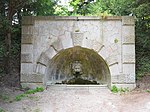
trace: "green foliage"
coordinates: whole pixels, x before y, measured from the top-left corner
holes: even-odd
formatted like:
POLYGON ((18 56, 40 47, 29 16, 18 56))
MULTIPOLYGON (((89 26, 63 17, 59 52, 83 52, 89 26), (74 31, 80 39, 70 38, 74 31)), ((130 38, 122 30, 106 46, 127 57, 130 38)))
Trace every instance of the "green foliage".
POLYGON ((124 88, 120 87, 122 88, 117 88, 116 85, 113 85, 111 89, 112 92, 115 93, 124 93, 129 92, 129 88, 124 88))
POLYGON ((132 6, 134 2, 134 0, 127 0, 129 1, 125 0, 106 0, 108 1, 104 0, 98 0, 94 3, 89 4, 88 8, 87 9, 90 14, 95 15, 99 15, 103 13, 106 13, 114 15, 119 15, 117 16, 123 15, 127 15, 131 13, 131 10, 130 9, 134 6, 132 6))
POLYGON ((119 90, 114 84, 111 89, 112 92, 114 93, 118 93, 119 91, 119 90))
POLYGON ((5 110, 3 110, 0 106, 0 112, 5 112, 5 110))
POLYGON ((0 99, 4 101, 8 101, 10 99, 9 96, 2 94, 0 94, 0 99))
POLYGON ((20 101, 22 98, 27 96, 27 94, 20 94, 16 96, 15 99, 16 101, 20 101))
POLYGON ((37 0, 34 2, 32 2, 24 7, 24 9, 22 13, 24 15, 29 15, 44 16, 49 16, 54 14, 55 10, 54 9, 55 4, 57 3, 51 0, 37 0))
POLYGON ((150 90, 146 90, 146 92, 150 93, 150 90))
POLYGON ((134 14, 136 17, 136 67, 137 75, 137 79, 139 79, 143 76, 148 73, 150 73, 150 52, 149 54, 150 50, 150 10, 149 12, 150 8, 150 2, 149 4, 148 0, 144 0, 146 1, 141 4, 137 4, 137 6, 132 10, 134 14))
POLYGON ((45 90, 41 87, 37 87, 36 89, 31 89, 26 91, 25 93, 17 95, 15 98, 16 101, 20 101, 22 98, 27 97, 28 97, 29 94, 34 94, 38 92, 43 92, 45 90))
POLYGON ((25 92, 25 94, 33 94, 37 92, 43 92, 45 90, 41 87, 37 87, 36 89, 32 89, 25 92))

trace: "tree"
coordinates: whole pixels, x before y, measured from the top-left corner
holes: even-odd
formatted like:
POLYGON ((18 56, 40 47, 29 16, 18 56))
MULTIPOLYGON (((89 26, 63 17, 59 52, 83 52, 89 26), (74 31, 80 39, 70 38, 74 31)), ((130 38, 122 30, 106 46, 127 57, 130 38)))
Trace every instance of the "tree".
POLYGON ((2 34, 2 38, 5 39, 5 45, 4 43, 5 48, 4 55, 3 55, 5 58, 5 70, 7 74, 10 74, 11 69, 11 65, 10 61, 12 46, 12 34, 14 34, 14 31, 20 31, 17 33, 20 33, 21 17, 25 15, 51 15, 55 12, 54 11, 53 5, 56 3, 49 1, 51 0, 1 0, 0 3, 0 28, 1 28, 3 32, 0 33, 1 36, 2 34))
POLYGON ((106 13, 108 14, 121 16, 122 15, 127 15, 131 14, 131 10, 133 6, 134 2, 134 0, 98 0, 94 3, 89 4, 87 9, 89 14, 92 15, 100 15, 102 13, 106 13))
POLYGON ((136 17, 136 62, 137 78, 138 78, 142 76, 147 73, 150 73, 150 1, 148 0, 142 0, 144 1, 138 0, 136 4, 135 3, 135 8, 132 9, 133 13, 136 17))

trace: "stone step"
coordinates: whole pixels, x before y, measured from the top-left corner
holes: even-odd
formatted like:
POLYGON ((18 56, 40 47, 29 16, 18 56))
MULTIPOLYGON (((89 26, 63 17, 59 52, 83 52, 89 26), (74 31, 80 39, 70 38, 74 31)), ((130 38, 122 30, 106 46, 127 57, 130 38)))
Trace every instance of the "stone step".
POLYGON ((50 90, 80 90, 82 91, 89 90, 87 91, 92 90, 106 90, 104 89, 108 90, 108 86, 106 85, 47 85, 47 88, 50 90))

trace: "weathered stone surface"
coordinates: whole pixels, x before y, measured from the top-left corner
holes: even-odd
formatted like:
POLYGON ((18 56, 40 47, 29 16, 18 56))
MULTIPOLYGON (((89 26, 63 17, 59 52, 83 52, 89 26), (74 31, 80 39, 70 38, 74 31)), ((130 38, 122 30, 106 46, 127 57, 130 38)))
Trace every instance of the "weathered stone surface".
POLYGON ((122 19, 122 24, 125 25, 134 25, 135 24, 134 19, 134 17, 132 16, 123 16, 122 19))
POLYGON ((21 43, 24 44, 32 44, 33 42, 33 35, 31 34, 22 34, 22 36, 21 43))
POLYGON ((22 34, 33 34, 33 26, 22 26, 22 34))
POLYGON ((33 25, 34 23, 34 17, 32 16, 23 16, 22 21, 22 25, 33 25))
POLYGON ((73 41, 71 37, 71 33, 69 32, 65 32, 65 35, 61 36, 60 35, 60 39, 62 43, 64 49, 66 49, 72 47, 73 47, 73 41))
POLYGON ((21 74, 21 82, 28 82, 33 83, 34 82, 38 83, 41 82, 42 84, 43 80, 43 75, 39 74, 21 74))
POLYGON ((118 64, 113 64, 115 65, 109 66, 109 67, 111 75, 114 75, 119 74, 119 68, 118 64))
POLYGON ((123 64, 123 73, 126 74, 135 74, 135 64, 123 64))
POLYGON ((32 63, 33 61, 33 55, 28 53, 25 53, 21 54, 21 62, 24 63, 32 63))
POLYGON ((134 84, 135 78, 134 80, 135 74, 135 40, 134 17, 128 17, 106 17, 105 18, 99 17, 24 17, 23 20, 22 32, 21 59, 21 76, 24 75, 22 79, 26 84, 32 85, 33 83, 42 82, 45 84, 50 79, 49 76, 45 75, 47 71, 47 66, 49 66, 49 61, 58 53, 63 49, 72 48, 70 47, 79 46, 84 47, 89 49, 93 49, 95 51, 105 60, 108 65, 112 79, 107 83, 114 83, 123 84, 130 83, 134 84), (43 74, 44 79, 40 75, 36 77, 36 75, 32 75, 33 73, 38 74, 43 74), (123 75, 117 75, 121 73, 123 75), (27 83, 26 82, 31 82, 27 83), (33 70, 34 67, 34 71, 33 70))
POLYGON ((50 59, 51 59, 58 53, 51 47, 50 47, 45 51, 45 55, 50 59))
POLYGON ((46 66, 45 66, 41 64, 37 64, 36 73, 43 74, 45 74, 46 70, 46 66))
POLYGON ((58 52, 63 49, 63 47, 62 43, 60 39, 58 39, 58 40, 52 43, 51 46, 56 52, 58 52))
POLYGON ((134 26, 124 26, 122 27, 122 31, 123 43, 126 44, 132 44, 133 43, 134 45, 135 41, 135 30, 134 26))
POLYGON ((128 45, 123 45, 122 51, 123 53, 123 55, 135 55, 135 45, 133 44, 126 44, 128 45))
POLYGON ((103 56, 101 57, 105 60, 107 60, 105 59, 109 57, 109 52, 108 52, 106 47, 104 45, 98 54, 101 56, 103 56))
POLYGON ((83 33, 74 32, 73 34, 72 32, 73 45, 76 46, 82 46, 83 37, 83 33))
POLYGON ((98 52, 102 49, 103 45, 104 44, 102 44, 97 41, 93 40, 92 43, 92 49, 97 52, 98 52))
POLYGON ((130 64, 134 64, 135 62, 135 55, 123 55, 123 63, 130 64))
POLYGON ((50 60, 48 56, 44 53, 42 53, 38 61, 36 62, 41 64, 47 66, 50 60))
POLYGON ((28 53, 32 54, 33 52, 33 45, 31 44, 22 44, 21 47, 21 53, 28 53))
POLYGON ((21 74, 32 74, 33 70, 33 64, 31 63, 21 63, 21 74))
POLYGON ((111 78, 112 79, 112 83, 121 83, 119 84, 125 83, 126 84, 131 83, 135 83, 135 74, 121 74, 117 75, 113 75, 111 78))
POLYGON ((106 57, 106 61, 109 66, 116 64, 118 64, 118 60, 116 55, 112 56, 111 56, 107 58, 106 57))

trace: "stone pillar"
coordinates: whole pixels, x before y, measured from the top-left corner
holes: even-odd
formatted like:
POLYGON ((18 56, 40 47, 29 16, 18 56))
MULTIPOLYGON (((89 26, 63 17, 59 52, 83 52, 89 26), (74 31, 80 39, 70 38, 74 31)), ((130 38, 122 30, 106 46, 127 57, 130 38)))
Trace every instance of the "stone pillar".
POLYGON ((129 87, 127 88, 132 89, 136 87, 135 80, 135 26, 134 17, 125 16, 123 17, 122 18, 122 70, 123 68, 122 73, 121 73, 116 77, 115 77, 117 84, 115 84, 119 87, 129 87))
POLYGON ((39 83, 43 83, 42 82, 41 78, 42 79, 41 75, 40 75, 33 73, 33 46, 34 42, 33 37, 34 35, 33 34, 34 22, 33 17, 24 17, 22 23, 22 31, 21 48, 21 80, 20 78, 21 82, 21 85, 24 87, 31 87, 31 88, 36 87, 32 85, 34 85, 35 82, 37 86, 39 83))

